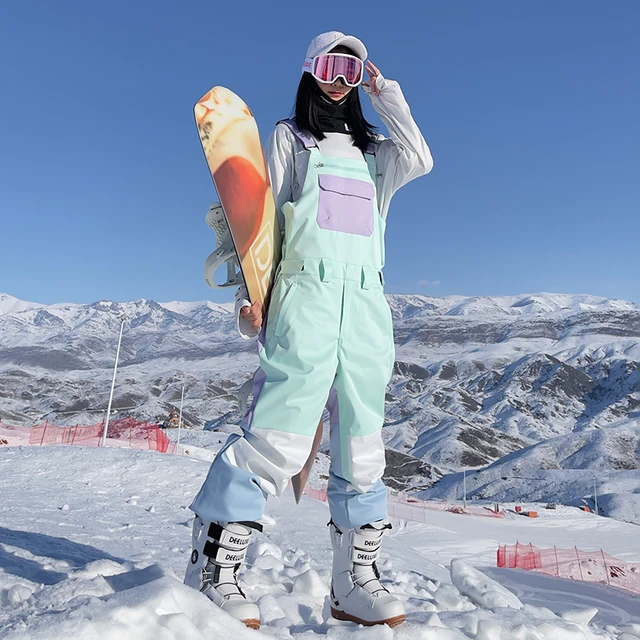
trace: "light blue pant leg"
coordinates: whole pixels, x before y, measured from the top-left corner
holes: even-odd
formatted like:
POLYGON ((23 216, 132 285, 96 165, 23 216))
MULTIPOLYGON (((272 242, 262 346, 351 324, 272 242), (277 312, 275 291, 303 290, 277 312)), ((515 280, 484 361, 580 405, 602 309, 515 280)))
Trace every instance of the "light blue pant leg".
POLYGON ((358 528, 366 524, 384 519, 388 516, 387 507, 387 489, 382 480, 378 480, 372 488, 365 493, 358 493, 345 479, 338 476, 331 469, 329 479, 327 496, 332 520, 340 529, 358 528))
POLYGON ((387 488, 380 479, 365 493, 358 492, 344 476, 343 463, 345 459, 344 444, 346 440, 340 432, 341 428, 338 395, 335 389, 332 389, 327 407, 330 415, 330 441, 331 463, 327 493, 328 502, 332 521, 341 529, 357 528, 369 523, 387 518, 387 488))
POLYGON ((207 477, 190 508, 204 520, 229 522, 244 521, 258 521, 262 516, 267 497, 267 493, 261 489, 259 477, 255 474, 231 464, 226 451, 234 442, 242 437, 237 434, 233 434, 227 440, 210 467, 207 477), (228 496, 234 496, 231 501, 228 496))

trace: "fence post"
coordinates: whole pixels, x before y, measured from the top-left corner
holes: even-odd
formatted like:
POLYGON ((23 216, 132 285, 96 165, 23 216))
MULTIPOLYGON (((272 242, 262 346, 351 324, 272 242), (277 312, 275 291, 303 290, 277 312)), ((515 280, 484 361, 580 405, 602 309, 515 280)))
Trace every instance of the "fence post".
POLYGON ((559 577, 559 565, 557 549, 556 545, 554 545, 554 550, 556 562, 556 576, 559 577))
POLYGON ((40 446, 42 446, 46 435, 47 424, 47 420, 45 420, 44 428, 43 431, 41 439, 40 446))
POLYGON ((604 565, 606 578, 607 578, 607 583, 610 587, 611 586, 610 577, 608 568, 604 554, 603 550, 602 549, 600 550, 604 565))
POLYGON ((578 567, 580 571, 580 577, 581 581, 584 581, 583 573, 582 570, 581 563, 579 555, 577 548, 577 546, 574 546, 578 563, 578 567))
POLYGON ((530 542, 530 550, 532 558, 534 571, 536 569, 537 569, 541 568, 537 566, 536 557, 533 545, 530 542))

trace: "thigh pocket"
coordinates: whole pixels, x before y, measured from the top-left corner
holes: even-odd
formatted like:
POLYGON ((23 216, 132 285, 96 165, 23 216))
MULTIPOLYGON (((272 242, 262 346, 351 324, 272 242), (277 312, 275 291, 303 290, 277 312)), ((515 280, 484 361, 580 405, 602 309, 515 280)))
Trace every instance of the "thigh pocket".
POLYGON ((317 217, 317 222, 320 228, 364 236, 371 236, 373 232, 374 220, 374 205, 373 200, 375 193, 374 185, 369 182, 327 174, 318 175, 319 183, 319 201, 317 217))
POLYGON ((290 307, 299 284, 295 281, 282 288, 284 289, 281 296, 278 300, 275 309, 270 309, 270 317, 273 313, 272 319, 273 325, 273 333, 275 337, 279 337, 283 335, 287 327, 291 326, 292 313, 294 313, 294 309, 290 307))

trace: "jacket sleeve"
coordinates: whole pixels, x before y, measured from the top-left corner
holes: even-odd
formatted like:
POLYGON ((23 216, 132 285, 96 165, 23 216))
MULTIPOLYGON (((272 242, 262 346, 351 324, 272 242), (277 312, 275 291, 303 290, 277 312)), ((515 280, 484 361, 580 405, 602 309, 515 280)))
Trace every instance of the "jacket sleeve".
POLYGON ((287 202, 293 200, 293 193, 295 177, 295 156, 297 151, 295 139, 289 128, 283 124, 278 124, 268 140, 265 152, 278 221, 281 232, 284 234, 284 218, 282 212, 282 206, 287 202))
POLYGON ((415 178, 429 173, 434 165, 430 150, 411 114, 409 106, 398 83, 378 75, 376 84, 381 94, 377 96, 367 87, 362 87, 370 98, 373 106, 388 129, 390 137, 380 139, 376 150, 377 186, 379 208, 382 217, 386 219, 391 198, 399 188, 415 178))

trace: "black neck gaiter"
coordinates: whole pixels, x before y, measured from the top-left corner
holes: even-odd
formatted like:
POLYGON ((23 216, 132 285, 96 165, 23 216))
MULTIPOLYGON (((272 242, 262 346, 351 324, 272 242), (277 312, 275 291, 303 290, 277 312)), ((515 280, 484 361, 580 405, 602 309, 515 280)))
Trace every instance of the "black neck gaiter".
POLYGON ((344 98, 341 103, 334 103, 323 94, 318 87, 315 99, 315 106, 321 131, 324 133, 338 132, 336 133, 349 133, 350 131, 346 119, 346 105, 347 97, 344 98))

